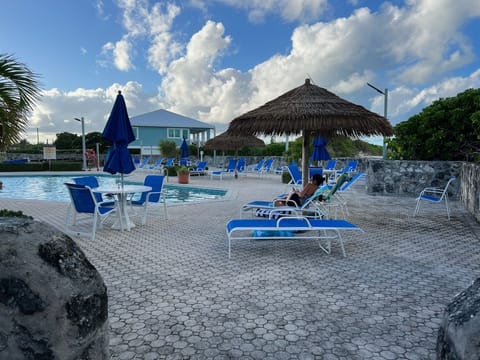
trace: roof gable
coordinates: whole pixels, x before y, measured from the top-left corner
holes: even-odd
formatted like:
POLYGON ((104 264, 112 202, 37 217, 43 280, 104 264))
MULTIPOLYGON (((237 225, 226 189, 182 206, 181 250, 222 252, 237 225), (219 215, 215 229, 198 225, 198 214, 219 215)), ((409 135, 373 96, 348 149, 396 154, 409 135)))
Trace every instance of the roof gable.
POLYGON ((215 126, 181 115, 162 109, 158 110, 136 116, 130 118, 131 126, 167 127, 188 128, 215 129, 215 126))

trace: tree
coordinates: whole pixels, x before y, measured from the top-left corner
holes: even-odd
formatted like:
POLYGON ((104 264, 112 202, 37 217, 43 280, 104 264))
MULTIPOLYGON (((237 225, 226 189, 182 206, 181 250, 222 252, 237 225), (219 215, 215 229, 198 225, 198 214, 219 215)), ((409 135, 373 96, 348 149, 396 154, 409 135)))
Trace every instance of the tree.
POLYGON ((472 160, 479 157, 480 151, 480 89, 469 89, 453 97, 437 100, 417 114, 406 121, 395 126, 395 138, 389 141, 389 149, 394 158, 399 158, 415 160, 472 160))
POLYGON ((7 146, 17 143, 21 140, 21 136, 28 126, 28 115, 33 108, 40 95, 40 90, 38 82, 38 76, 29 70, 27 66, 19 62, 11 56, 6 54, 0 54, 0 151, 4 151, 7 146))
POLYGON ((161 151, 162 156, 167 157, 176 157, 178 151, 177 150, 176 144, 174 141, 170 141, 164 140, 159 143, 160 153, 161 151))
POLYGON ((102 154, 102 152, 106 152, 108 148, 112 146, 112 144, 106 139, 102 138, 102 133, 100 132, 90 132, 85 135, 86 143, 86 148, 89 149, 94 149, 96 152, 96 145, 98 142, 99 146, 99 150, 102 154))
POLYGON ((77 148, 81 148, 81 139, 78 135, 66 132, 62 132, 64 133, 57 133, 56 135, 56 139, 54 142, 55 145, 58 150, 69 150, 77 148))

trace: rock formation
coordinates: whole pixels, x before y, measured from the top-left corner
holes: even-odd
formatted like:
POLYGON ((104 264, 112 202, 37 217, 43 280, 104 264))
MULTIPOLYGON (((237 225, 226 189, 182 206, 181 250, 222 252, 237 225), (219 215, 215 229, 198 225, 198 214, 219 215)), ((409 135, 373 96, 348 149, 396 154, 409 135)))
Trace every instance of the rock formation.
POLYGON ((448 360, 476 360, 480 359, 480 277, 468 288, 455 297, 453 301, 447 306, 442 324, 439 330, 437 342, 437 359, 448 360))
POLYGON ((108 307, 107 290, 100 275, 71 238, 47 224, 23 218, 13 217, 0 217, 0 359, 57 359, 61 360, 78 359, 108 359, 108 307))

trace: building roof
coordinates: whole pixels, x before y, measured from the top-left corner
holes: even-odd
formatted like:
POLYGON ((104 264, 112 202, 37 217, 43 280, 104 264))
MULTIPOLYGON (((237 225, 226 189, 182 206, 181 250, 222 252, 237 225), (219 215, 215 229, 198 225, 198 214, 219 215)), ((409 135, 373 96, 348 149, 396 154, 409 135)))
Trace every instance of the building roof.
POLYGON ((215 129, 215 126, 178 114, 162 109, 158 110, 136 116, 130 118, 131 125, 134 126, 167 127, 187 128, 192 129, 215 129))

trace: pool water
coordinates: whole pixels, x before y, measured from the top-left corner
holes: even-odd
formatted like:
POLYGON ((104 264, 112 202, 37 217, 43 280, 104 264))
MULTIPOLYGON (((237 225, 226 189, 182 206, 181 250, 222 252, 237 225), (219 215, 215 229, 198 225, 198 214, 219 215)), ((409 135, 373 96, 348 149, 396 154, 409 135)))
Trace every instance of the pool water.
MULTIPOLYGON (((64 182, 73 182, 72 178, 79 175, 66 176, 60 175, 34 175, 32 176, 0 176, 0 181, 3 182, 3 187, 0 191, 0 198, 44 200, 69 202, 70 199, 64 182)), ((171 203, 221 199, 225 196, 226 190, 183 186, 178 186, 170 184, 164 184, 163 191, 165 192, 167 202, 171 203)), ((116 185, 118 181, 118 176, 96 175, 100 186, 116 185)), ((139 182, 125 181, 126 184, 143 184, 139 182)))

